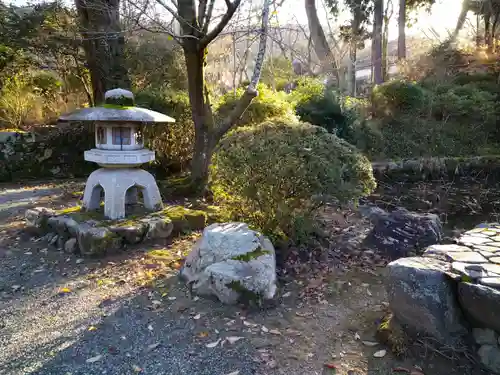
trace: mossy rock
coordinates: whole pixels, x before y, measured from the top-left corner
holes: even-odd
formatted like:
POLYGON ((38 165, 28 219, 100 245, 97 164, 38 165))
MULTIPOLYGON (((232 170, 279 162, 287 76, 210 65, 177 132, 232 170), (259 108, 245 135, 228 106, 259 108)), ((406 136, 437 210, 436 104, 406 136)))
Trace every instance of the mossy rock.
POLYGON ((122 237, 117 234, 112 232, 106 228, 96 227, 97 228, 82 225, 79 231, 77 240, 82 254, 92 256, 102 256, 108 253, 116 251, 122 247, 123 241, 122 237))
POLYGON ((207 221, 207 215, 204 211, 188 209, 182 206, 173 206, 165 209, 158 214, 164 215, 168 216, 171 220, 173 224, 173 233, 177 234, 188 231, 195 231, 204 229, 206 225, 207 221))

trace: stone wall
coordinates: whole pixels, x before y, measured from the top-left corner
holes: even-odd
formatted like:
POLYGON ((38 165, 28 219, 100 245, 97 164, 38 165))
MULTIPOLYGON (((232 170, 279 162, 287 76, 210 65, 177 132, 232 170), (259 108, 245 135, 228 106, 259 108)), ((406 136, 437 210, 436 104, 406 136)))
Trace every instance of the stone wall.
POLYGON ((390 307, 397 321, 409 332, 422 338, 431 337, 444 346, 458 350, 465 348, 472 348, 485 368, 500 375, 500 223, 481 225, 467 232, 456 240, 455 244, 432 245, 419 257, 401 258, 389 264, 387 286, 390 307))
POLYGON ((411 159, 396 161, 376 162, 372 163, 373 172, 377 180, 410 181, 416 181, 429 180, 443 178, 450 179, 459 176, 479 175, 485 173, 492 177, 500 178, 500 156, 493 155, 489 156, 461 157, 434 157, 411 159))
POLYGON ((63 178, 86 177, 97 167, 95 164, 84 161, 83 153, 94 146, 94 136, 91 127, 77 124, 62 128, 54 128, 39 136, 33 142, 33 136, 29 133, 12 138, 0 143, 0 182, 7 182, 32 179, 63 178))

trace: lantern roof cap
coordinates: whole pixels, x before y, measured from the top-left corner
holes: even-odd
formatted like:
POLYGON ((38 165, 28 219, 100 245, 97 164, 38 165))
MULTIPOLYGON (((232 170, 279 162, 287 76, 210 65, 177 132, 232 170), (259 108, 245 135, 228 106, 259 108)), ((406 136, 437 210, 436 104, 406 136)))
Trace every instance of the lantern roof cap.
POLYGON ((79 109, 70 113, 60 116, 59 121, 100 122, 127 122, 150 123, 171 123, 176 121, 173 118, 158 112, 135 106, 133 93, 127 90, 116 88, 118 89, 108 90, 105 94, 105 103, 101 106, 79 109))

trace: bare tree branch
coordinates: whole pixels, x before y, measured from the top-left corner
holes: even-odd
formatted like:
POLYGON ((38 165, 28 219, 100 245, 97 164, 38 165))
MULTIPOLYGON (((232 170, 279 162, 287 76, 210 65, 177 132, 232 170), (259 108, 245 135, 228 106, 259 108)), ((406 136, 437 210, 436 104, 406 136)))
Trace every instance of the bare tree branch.
POLYGON ((209 25, 211 20, 214 6, 215 2, 215 0, 211 0, 204 20, 202 25, 200 25, 202 28, 202 32, 203 34, 207 34, 209 25))
POLYGON ((252 101, 258 94, 258 92, 256 88, 261 75, 262 67, 266 51, 268 31, 269 11, 271 0, 264 0, 264 3, 262 11, 261 31, 259 43, 259 48, 252 77, 250 83, 235 107, 227 118, 223 122, 221 126, 217 130, 216 136, 220 138, 233 127, 235 123, 239 120, 252 101))
POLYGON ((219 22, 215 28, 209 32, 200 40, 200 44, 203 48, 205 47, 218 36, 231 19, 241 2, 241 0, 236 0, 232 3, 228 0, 226 0, 227 9, 225 14, 224 14, 219 22))

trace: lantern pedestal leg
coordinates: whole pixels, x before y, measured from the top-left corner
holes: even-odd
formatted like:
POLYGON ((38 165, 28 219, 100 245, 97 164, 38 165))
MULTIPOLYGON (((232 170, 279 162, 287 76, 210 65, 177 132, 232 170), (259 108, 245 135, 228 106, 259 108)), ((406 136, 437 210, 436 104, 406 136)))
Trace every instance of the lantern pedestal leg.
POLYGON ((89 177, 86 184, 83 201, 84 208, 90 210, 97 209, 100 205, 100 197, 101 189, 104 190, 104 212, 106 217, 113 220, 125 218, 125 203, 137 203, 138 190, 141 190, 143 195, 145 208, 152 211, 157 211, 163 208, 161 197, 158 187, 154 178, 151 174, 144 170, 136 168, 102 168, 93 172, 89 177))

